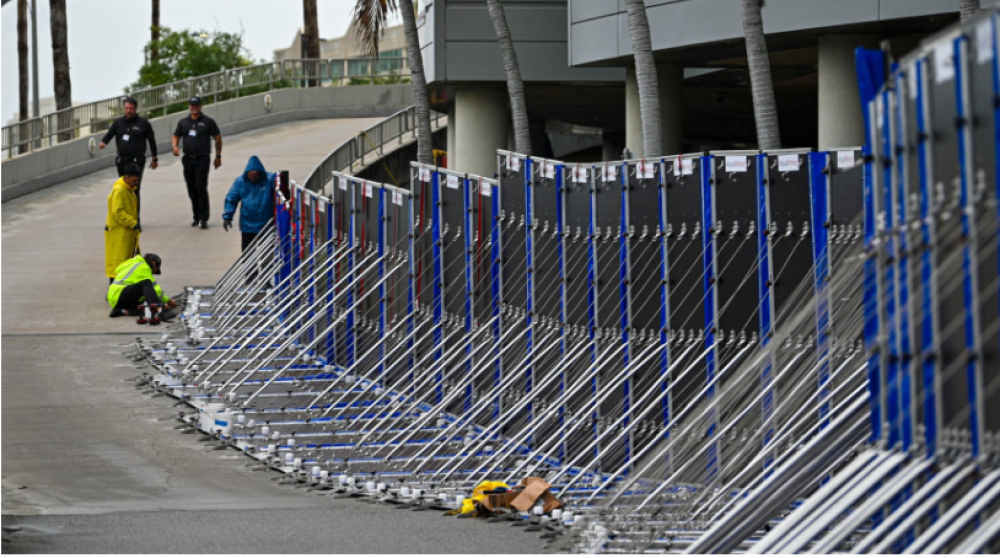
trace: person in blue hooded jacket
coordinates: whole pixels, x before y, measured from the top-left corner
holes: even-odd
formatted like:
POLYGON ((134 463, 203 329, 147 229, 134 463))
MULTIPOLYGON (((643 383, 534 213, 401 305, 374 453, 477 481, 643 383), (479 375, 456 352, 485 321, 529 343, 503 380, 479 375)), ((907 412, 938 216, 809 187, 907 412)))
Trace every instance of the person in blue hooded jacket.
POLYGON ((275 173, 268 173, 260 160, 257 156, 251 156, 243 174, 235 180, 226 197, 223 217, 223 227, 227 232, 232 226, 232 221, 237 205, 241 205, 239 227, 242 234, 242 250, 246 250, 266 224, 273 217, 274 209, 274 195, 271 187, 275 173))

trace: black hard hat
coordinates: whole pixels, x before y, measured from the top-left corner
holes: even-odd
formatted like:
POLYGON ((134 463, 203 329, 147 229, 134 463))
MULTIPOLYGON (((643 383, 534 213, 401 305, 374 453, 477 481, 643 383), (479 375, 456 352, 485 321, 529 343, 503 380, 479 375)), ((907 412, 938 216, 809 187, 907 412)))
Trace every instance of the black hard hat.
POLYGON ((153 253, 147 253, 142 257, 151 268, 154 262, 157 264, 156 269, 153 274, 157 275, 161 274, 162 260, 157 254, 153 253))
POLYGON ((189 105, 201 105, 202 103, 200 97, 196 96, 189 98, 189 105))

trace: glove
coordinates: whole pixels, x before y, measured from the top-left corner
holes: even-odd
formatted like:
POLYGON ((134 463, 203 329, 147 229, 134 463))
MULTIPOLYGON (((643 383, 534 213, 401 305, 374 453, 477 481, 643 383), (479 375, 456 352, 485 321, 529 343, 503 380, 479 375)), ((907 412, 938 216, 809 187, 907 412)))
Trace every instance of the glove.
POLYGON ((133 230, 140 233, 142 232, 141 225, 138 223, 137 223, 134 228, 133 230))
POLYGON ((228 232, 229 230, 232 226, 232 220, 227 219, 223 221, 223 226, 224 230, 228 232))

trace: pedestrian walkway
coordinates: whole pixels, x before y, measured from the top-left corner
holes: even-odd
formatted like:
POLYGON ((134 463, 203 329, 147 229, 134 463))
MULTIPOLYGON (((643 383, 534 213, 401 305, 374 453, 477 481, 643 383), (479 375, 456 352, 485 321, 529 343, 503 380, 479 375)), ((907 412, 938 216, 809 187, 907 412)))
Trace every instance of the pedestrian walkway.
MULTIPOLYGON (((3 302, 2 334, 35 333, 130 332, 138 327, 133 321, 107 319, 108 307, 103 298, 108 281, 103 273, 104 242, 102 229, 106 211, 106 198, 117 173, 111 168, 3 204, 2 226, 3 302)), ((160 155, 160 168, 153 170, 146 169, 142 187, 142 234, 139 242, 144 252, 155 252, 164 259, 164 274, 157 279, 171 295, 186 285, 213 284, 240 254, 240 233, 222 231, 223 200, 234 179, 242 172, 250 155, 257 154, 270 170, 290 169, 292 179, 302 182, 327 153, 360 130, 374 124, 379 119, 340 119, 288 124, 224 138, 223 166, 210 172, 211 218, 208 231, 190 227, 191 212, 179 158, 167 151, 160 155)))
MULTIPOLYGON (((245 459, 231 451, 217 452, 172 429, 176 422, 156 420, 177 413, 172 400, 143 397, 122 380, 139 373, 123 361, 118 344, 155 331, 128 318, 109 319, 104 294, 108 283, 103 273, 103 222, 114 170, 108 169, 3 204, 2 220, 2 439, 2 523, 26 527, 4 551, 87 552, 307 552, 334 551, 409 552, 539 551, 540 541, 525 538, 511 543, 506 530, 482 523, 442 522, 436 514, 407 512, 318 497, 268 482, 273 473, 250 470, 245 459), (220 534, 240 532, 241 543, 220 544, 220 534), (433 528, 434 540, 421 536, 433 528)), ((187 285, 214 284, 240 253, 240 233, 222 231, 223 198, 250 155, 257 154, 271 170, 289 169, 299 183, 329 151, 378 119, 346 119, 298 122, 225 138, 223 167, 210 173, 211 219, 208 231, 190 227, 191 215, 179 158, 161 154, 159 170, 145 172, 142 197, 142 249, 162 255, 165 270, 158 280, 171 295, 187 285)))

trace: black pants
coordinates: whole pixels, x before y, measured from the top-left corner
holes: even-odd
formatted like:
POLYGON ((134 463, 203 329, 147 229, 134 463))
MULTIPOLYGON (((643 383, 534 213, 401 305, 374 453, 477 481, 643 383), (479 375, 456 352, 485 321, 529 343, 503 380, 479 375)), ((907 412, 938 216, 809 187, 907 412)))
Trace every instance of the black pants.
POLYGON ((123 310, 135 309, 142 301, 160 304, 161 300, 155 291, 154 284, 148 278, 135 284, 126 286, 120 293, 116 308, 123 310))
POLYGON ((252 233, 242 232, 242 243, 241 247, 242 251, 246 251, 246 250, 255 239, 259 233, 252 233))
POLYGON ((118 155, 116 159, 116 165, 119 177, 124 176, 124 170, 127 165, 132 164, 136 164, 140 170, 140 186, 136 188, 135 193, 137 200, 137 216, 139 215, 141 206, 140 196, 141 184, 141 179, 145 169, 145 156, 138 156, 118 155))
POLYGON ((211 159, 209 155, 199 156, 185 155, 182 159, 184 176, 192 206, 192 215, 195 220, 207 221, 209 217, 208 177, 210 168, 211 159))

